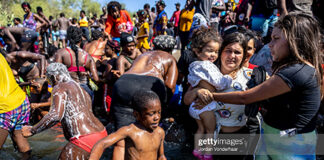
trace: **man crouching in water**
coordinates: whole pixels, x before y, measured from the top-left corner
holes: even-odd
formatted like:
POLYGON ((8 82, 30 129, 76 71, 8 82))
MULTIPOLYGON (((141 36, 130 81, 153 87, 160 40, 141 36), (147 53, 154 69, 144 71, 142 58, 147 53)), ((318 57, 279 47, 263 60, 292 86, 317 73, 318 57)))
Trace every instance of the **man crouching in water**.
MULTIPOLYGON (((177 79, 178 75, 178 71, 175 58, 171 54, 172 51, 176 43, 172 36, 162 35, 164 36, 159 36, 154 39, 154 51, 150 51, 143 54, 138 57, 134 62, 131 68, 120 77, 116 82, 113 89, 112 96, 112 105, 111 103, 112 112, 116 129, 129 125, 135 122, 135 118, 133 114, 133 107, 131 101, 133 96, 137 96, 136 93, 139 89, 154 91, 159 97, 163 109, 167 103, 168 97, 172 96, 175 89, 177 79)), ((125 141, 121 140, 115 145, 113 159, 115 160, 124 159, 122 155, 124 155, 125 151, 125 141)))
MULTIPOLYGON (((101 140, 94 146, 91 153, 90 160, 98 160, 101 156, 105 148, 106 148, 125 138, 125 159, 158 160, 166 160, 164 153, 164 149, 163 145, 165 134, 164 130, 159 126, 159 122, 161 118, 161 104, 159 98, 155 92, 151 91, 143 90, 138 90, 132 100, 132 104, 134 107, 134 114, 136 118, 136 122, 127 126, 125 126, 101 140)), ((118 155, 123 157, 124 155, 118 155)))
POLYGON ((36 134, 55 125, 59 122, 62 124, 64 135, 69 142, 64 148, 61 153, 59 159, 88 159, 92 148, 95 143, 108 135, 102 123, 93 115, 90 96, 81 88, 79 84, 72 79, 65 65, 58 63, 51 63, 46 70, 46 75, 52 86, 54 86, 52 93, 51 106, 49 113, 42 118, 40 122, 33 126, 24 126, 22 129, 23 136, 28 137, 36 134))

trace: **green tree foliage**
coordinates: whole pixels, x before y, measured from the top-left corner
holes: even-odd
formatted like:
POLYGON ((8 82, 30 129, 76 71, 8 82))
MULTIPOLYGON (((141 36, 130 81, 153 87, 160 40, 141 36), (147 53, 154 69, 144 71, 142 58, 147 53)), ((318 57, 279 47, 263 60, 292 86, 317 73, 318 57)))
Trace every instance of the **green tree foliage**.
MULTIPOLYGON (((31 5, 32 11, 34 13, 36 13, 36 7, 39 6, 43 8, 43 12, 47 17, 52 16, 56 19, 58 18, 60 13, 63 12, 67 18, 72 18, 74 17, 78 19, 80 11, 83 10, 86 12, 86 16, 90 18, 95 14, 99 17, 102 13, 101 8, 102 6, 95 0, 0 0, 0 26, 4 26, 11 25, 14 18, 17 17, 23 20, 23 17, 25 13, 21 7, 21 3, 25 1, 31 5)), ((135 12, 128 11, 132 18, 135 12)), ((127 8, 125 4, 121 3, 123 9, 127 8)), ((107 5, 108 1, 107 3, 104 5, 107 5)))
MULTIPOLYGON (((25 0, 27 2, 31 5, 32 11, 34 13, 36 13, 36 7, 40 6, 41 7, 42 7, 44 13, 47 17, 52 16, 57 19, 62 11, 68 19, 74 17, 78 19, 80 10, 85 10, 87 16, 90 17, 94 14, 96 13, 98 16, 102 14, 101 7, 100 3, 99 3, 95 0, 25 0)), ((25 13, 21 7, 21 3, 25 2, 24 1, 24 0, 1 0, 0 3, 0 26, 6 26, 11 19, 10 25, 12 21, 13 18, 17 17, 23 20, 23 16, 25 13)))

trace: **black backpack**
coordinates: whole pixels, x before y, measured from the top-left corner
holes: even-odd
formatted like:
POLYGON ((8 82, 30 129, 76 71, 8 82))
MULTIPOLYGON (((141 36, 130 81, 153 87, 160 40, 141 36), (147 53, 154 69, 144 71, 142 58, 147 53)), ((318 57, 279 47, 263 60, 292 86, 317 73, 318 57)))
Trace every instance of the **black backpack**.
MULTIPOLYGON (((251 78, 247 83, 247 87, 250 89, 262 83, 266 80, 266 71, 264 67, 263 66, 259 66, 254 68, 252 73, 251 78)), ((249 117, 255 117, 257 114, 259 110, 259 108, 262 104, 262 102, 256 102, 254 103, 245 105, 245 115, 249 117)))

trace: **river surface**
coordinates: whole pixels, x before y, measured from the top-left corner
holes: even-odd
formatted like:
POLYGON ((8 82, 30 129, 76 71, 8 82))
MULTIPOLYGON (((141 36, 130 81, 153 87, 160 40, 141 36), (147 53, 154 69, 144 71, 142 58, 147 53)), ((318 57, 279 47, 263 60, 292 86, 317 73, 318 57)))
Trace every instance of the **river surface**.
MULTIPOLYGON (((59 158, 60 153, 63 148, 67 143, 63 135, 62 128, 58 125, 35 135, 29 138, 28 139, 32 149, 32 160, 55 160, 59 158)), ((190 152, 192 151, 190 145, 178 142, 165 142, 164 144, 165 150, 165 154, 168 160, 188 160, 195 159, 190 152)), ((14 151, 13 143, 9 135, 3 147, 3 148, 0 152, 0 160, 16 160, 20 159, 19 153, 14 151)), ((173 141, 183 141, 181 137, 176 136, 182 136, 183 130, 172 129, 173 127, 172 125, 168 132, 167 138, 173 141)), ((103 155, 101 159, 103 160, 107 160, 111 159, 112 153, 112 147, 106 150, 103 155)), ((108 132, 111 132, 111 124, 108 124, 107 127, 108 132)))

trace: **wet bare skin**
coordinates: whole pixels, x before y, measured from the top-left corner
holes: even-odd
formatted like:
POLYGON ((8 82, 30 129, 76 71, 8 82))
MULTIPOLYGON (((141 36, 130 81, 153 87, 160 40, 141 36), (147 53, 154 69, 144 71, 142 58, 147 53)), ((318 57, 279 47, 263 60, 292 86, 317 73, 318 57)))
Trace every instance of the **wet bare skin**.
MULTIPOLYGON (((38 123, 32 127, 30 126, 24 126, 22 131, 25 137, 31 136, 40 132, 53 126, 59 122, 61 122, 65 138, 68 140, 73 137, 78 137, 84 135, 91 134, 103 131, 105 129, 101 122, 95 117, 92 111, 91 102, 91 98, 75 81, 70 78, 64 78, 57 76, 55 77, 59 81, 55 83, 52 94, 51 103, 52 104, 49 113, 38 123)), ((73 144, 69 142, 62 151, 59 159, 88 159, 89 153, 73 144)))
POLYGON ((134 110, 134 115, 136 118, 137 122, 123 127, 96 143, 91 152, 90 160, 96 160, 100 158, 105 148, 109 147, 117 142, 124 141, 124 147, 125 152, 120 152, 116 155, 114 154, 114 160, 118 155, 118 159, 145 160, 153 160, 160 159, 158 160, 166 159, 164 155, 164 147, 163 145, 165 134, 164 130, 158 126, 161 116, 161 102, 157 99, 149 101, 145 105, 148 107, 140 113, 134 110))
MULTIPOLYGON (((109 135, 111 137, 104 138, 98 142, 102 141, 105 143, 115 143, 120 138, 125 138, 125 152, 124 159, 127 160, 157 160, 160 154, 159 150, 162 144, 163 146, 164 137, 165 133, 163 129, 159 127, 154 130, 155 131, 150 132, 146 131, 140 124, 135 123, 128 126, 126 126, 122 128, 116 132, 109 135), (120 134, 121 135, 116 135, 116 134, 120 134)), ((93 148, 93 154, 98 154, 93 148)))
POLYGON ((104 39, 100 38, 97 40, 91 41, 91 42, 86 44, 84 48, 84 50, 90 54, 96 63, 99 59, 101 61, 103 57, 105 54, 105 48, 107 41, 108 40, 102 40, 104 39))
POLYGON ((14 52, 8 53, 6 59, 8 63, 12 69, 13 73, 15 77, 19 77, 18 72, 20 70, 21 66, 28 66, 32 63, 39 61, 40 61, 40 69, 38 69, 37 65, 34 65, 33 69, 27 73, 27 75, 22 77, 25 81, 29 82, 35 78, 44 77, 45 73, 45 65, 46 61, 45 56, 38 54, 26 51, 18 51, 14 52))
MULTIPOLYGON (((126 56, 133 60, 135 60, 138 56, 142 54, 140 50, 136 48, 134 48, 132 51, 128 52, 122 52, 120 56, 118 57, 117 62, 117 70, 118 70, 120 74, 119 76, 123 75, 126 71, 130 69, 132 65, 125 57, 126 56)), ((135 47, 135 45, 133 46, 135 47)))
POLYGON ((31 29, 23 27, 7 27, 2 31, 5 33, 1 33, 7 36, 7 37, 8 38, 4 37, 4 41, 12 46, 10 50, 8 51, 11 52, 16 50, 27 51, 27 50, 31 51, 32 47, 34 42, 21 42, 20 47, 17 43, 17 41, 14 36, 19 37, 23 36, 24 32, 31 29))
MULTIPOLYGON (((77 82, 79 83, 83 83, 84 84, 88 82, 88 76, 89 76, 88 72, 90 72, 92 76, 92 79, 96 82, 100 81, 99 80, 98 76, 95 62, 91 56, 86 52, 80 48, 79 49, 78 53, 79 61, 79 67, 83 65, 87 72, 80 72, 80 79, 78 76, 77 72, 70 72, 71 77, 77 82), (86 55, 87 55, 87 59, 86 64, 85 62, 84 64, 86 55), (84 65, 85 63, 85 67, 84 65)), ((59 50, 58 50, 55 55, 55 62, 58 62, 63 64, 67 66, 68 69, 71 65, 71 60, 70 55, 66 49, 64 48, 59 50)), ((71 52, 73 60, 73 66, 76 66, 76 60, 74 51, 70 48, 68 46, 68 50, 71 52)))
POLYGON ((174 92, 178 75, 178 70, 176 64, 176 59, 170 54, 166 52, 158 50, 154 51, 150 51, 143 54, 138 57, 134 62, 132 66, 125 74, 134 74, 151 76, 156 77, 162 80, 166 86, 174 92))

